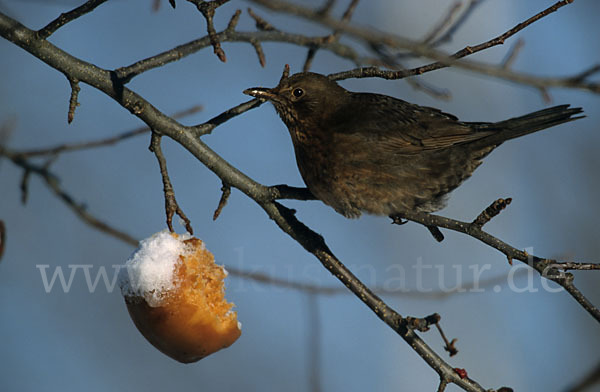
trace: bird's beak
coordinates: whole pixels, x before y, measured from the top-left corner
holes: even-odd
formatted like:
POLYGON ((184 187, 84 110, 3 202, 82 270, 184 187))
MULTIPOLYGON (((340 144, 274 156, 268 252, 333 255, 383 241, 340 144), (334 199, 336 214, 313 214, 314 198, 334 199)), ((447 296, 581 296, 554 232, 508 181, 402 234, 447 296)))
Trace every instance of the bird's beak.
POLYGON ((276 98, 277 94, 271 88, 253 87, 255 88, 250 88, 243 91, 244 94, 252 96, 256 98, 267 100, 271 100, 275 98, 276 98))

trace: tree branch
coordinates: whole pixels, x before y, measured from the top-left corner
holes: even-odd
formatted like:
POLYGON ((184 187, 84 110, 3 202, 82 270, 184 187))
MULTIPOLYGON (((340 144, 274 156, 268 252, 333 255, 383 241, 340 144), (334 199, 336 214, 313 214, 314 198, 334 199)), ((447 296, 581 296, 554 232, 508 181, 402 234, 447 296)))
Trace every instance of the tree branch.
POLYGON ((286 233, 319 259, 326 269, 345 285, 371 309, 377 316, 402 337, 439 375, 468 391, 485 391, 480 385, 469 379, 461 379, 452 368, 411 329, 406 325, 406 321, 351 273, 329 250, 322 237, 297 220, 292 211, 272 199, 271 189, 254 181, 224 160, 195 136, 189 127, 185 127, 162 113, 139 95, 124 86, 119 82, 114 73, 82 61, 66 53, 47 41, 39 39, 34 32, 7 16, 0 14, 0 35, 21 47, 59 71, 90 85, 102 91, 143 121, 152 129, 175 140, 226 183, 238 189, 256 201, 273 221, 286 233))
POLYGON ((352 70, 329 75, 330 79, 335 80, 354 78, 377 77, 387 79, 398 79, 421 74, 435 70, 452 66, 538 88, 560 87, 578 89, 595 93, 600 93, 600 83, 579 80, 575 80, 571 77, 540 77, 528 74, 515 72, 500 66, 495 66, 471 60, 460 60, 461 58, 502 43, 509 37, 538 20, 548 15, 563 6, 570 4, 574 0, 562 0, 503 34, 483 43, 473 46, 468 46, 452 55, 446 54, 433 48, 429 45, 393 35, 343 23, 331 17, 305 7, 279 0, 249 0, 255 3, 272 10, 301 17, 334 29, 338 29, 346 34, 363 40, 370 45, 385 45, 393 49, 406 49, 417 55, 433 59, 434 63, 407 70, 393 71, 382 70, 375 67, 357 68, 352 70))
POLYGON ((97 7, 108 0, 90 0, 82 5, 66 13, 62 13, 59 17, 52 21, 47 25, 43 28, 37 31, 38 37, 44 39, 48 38, 52 34, 60 28, 66 24, 92 11, 97 7))

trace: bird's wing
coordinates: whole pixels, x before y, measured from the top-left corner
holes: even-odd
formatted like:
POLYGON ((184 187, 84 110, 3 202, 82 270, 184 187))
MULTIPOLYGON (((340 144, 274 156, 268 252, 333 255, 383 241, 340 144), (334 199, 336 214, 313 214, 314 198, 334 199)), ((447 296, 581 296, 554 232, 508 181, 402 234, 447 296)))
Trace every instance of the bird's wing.
POLYGON ((347 135, 360 132, 362 137, 378 142, 380 148, 399 154, 413 154, 425 150, 443 149, 453 145, 467 143, 491 135, 495 131, 481 131, 460 121, 454 116, 443 112, 437 109, 415 105, 389 96, 367 93, 355 93, 352 104, 336 117, 329 128, 334 133, 347 135))

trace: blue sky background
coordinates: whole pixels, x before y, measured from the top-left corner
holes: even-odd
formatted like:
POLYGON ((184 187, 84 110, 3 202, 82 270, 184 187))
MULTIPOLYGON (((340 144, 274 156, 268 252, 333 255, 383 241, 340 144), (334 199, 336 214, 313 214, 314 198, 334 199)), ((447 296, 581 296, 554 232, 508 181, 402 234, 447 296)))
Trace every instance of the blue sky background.
MULTIPOLYGON (((101 268, 123 263, 134 249, 85 225, 33 175, 27 205, 21 205, 19 188, 22 172, 6 160, 0 163, 0 217, 8 227, 7 249, 0 265, 0 391, 215 390, 310 390, 309 369, 316 359, 309 332, 312 299, 305 293, 229 277, 227 297, 236 304, 244 333, 232 347, 191 365, 179 364, 154 349, 134 328, 118 290, 107 290, 103 283, 91 294, 80 268, 66 294, 58 283, 47 294, 38 265, 48 265, 49 275, 59 266, 69 275, 69 265, 90 265, 92 279, 101 268)), ((414 294, 418 287, 416 265, 422 263, 422 288, 434 290, 472 281, 474 265, 483 270, 482 279, 506 276, 512 271, 502 255, 465 236, 447 232, 445 242, 438 244, 416 223, 393 227, 386 218, 368 216, 348 221, 320 202, 287 201, 301 220, 325 237, 331 249, 369 285, 409 288, 413 294, 384 297, 403 315, 424 316, 438 311, 447 335, 458 339, 459 354, 448 362, 467 371, 486 388, 510 386, 519 391, 562 391, 599 362, 599 325, 566 294, 545 291, 537 275, 514 278, 517 289, 531 287, 539 291, 511 290, 507 283, 476 293, 459 293, 440 300, 414 294)), ((521 249, 532 248, 536 255, 597 262, 600 256, 598 199, 600 195, 599 97, 580 91, 550 90, 554 104, 568 103, 585 108, 588 118, 504 144, 489 156, 472 178, 454 193, 443 215, 470 220, 497 197, 514 197, 511 206, 486 227, 491 233, 521 249)), ((258 206, 235 189, 219 220, 210 219, 220 197, 220 181, 177 144, 165 139, 163 146, 178 201, 219 263, 295 281, 336 287, 340 284, 319 266, 317 260, 275 227, 258 206)), ((107 137, 142 125, 139 120, 92 87, 83 84, 74 123, 66 125, 69 86, 64 76, 7 41, 0 40, 0 121, 17 121, 7 146, 18 150, 107 137)), ((437 387, 437 376, 411 349, 352 295, 341 294, 317 297, 321 386, 325 391, 400 390, 432 391, 437 387)), ((148 152, 149 137, 141 136, 108 148, 64 154, 51 166, 65 188, 93 214, 140 239, 165 228, 161 178, 153 155, 148 152)), ((223 43, 229 61, 221 64, 210 48, 134 79, 130 86, 166 114, 199 104, 205 109, 181 122, 196 125, 247 99, 241 91, 255 85, 275 86, 285 63, 298 73, 307 50, 284 44, 264 43, 268 67, 262 69, 250 44, 223 43)), ((192 5, 180 0, 175 11, 164 1, 158 13, 151 10, 151 0, 113 0, 55 33, 50 41, 75 56, 107 69, 120 67, 205 35, 205 21, 192 5)), ((348 80, 341 83, 351 90, 381 92, 416 103, 438 107, 469 121, 497 121, 546 107, 537 90, 457 70, 443 70, 421 76, 422 80, 452 92, 452 100, 442 101, 415 90, 404 81, 348 80)), ((599 2, 580 0, 517 34, 526 42, 513 68, 540 75, 572 75, 599 61, 599 2)), ((287 131, 269 104, 230 121, 203 139, 211 148, 256 180, 266 184, 302 185, 287 131)), ((429 0, 417 2, 360 2, 354 21, 416 39, 423 36, 453 2, 429 0)), ((450 51, 488 40, 553 3, 549 1, 486 0, 444 49, 450 51)), ((0 0, 0 10, 36 30, 79 2, 0 0)), ((256 8, 277 27, 317 35, 327 31, 256 8)), ((320 51, 312 69, 327 74, 351 68, 353 64, 320 51)), ((600 304, 597 272, 576 273, 577 285, 596 304, 600 304)), ((217 11, 216 30, 222 29, 235 9, 249 6, 234 0, 217 11)), ((496 63, 504 57, 508 44, 472 57, 496 63)), ((440 353, 444 353, 439 336, 432 331, 422 336, 440 353)), ((238 30, 254 30, 253 22, 244 11, 238 30)))

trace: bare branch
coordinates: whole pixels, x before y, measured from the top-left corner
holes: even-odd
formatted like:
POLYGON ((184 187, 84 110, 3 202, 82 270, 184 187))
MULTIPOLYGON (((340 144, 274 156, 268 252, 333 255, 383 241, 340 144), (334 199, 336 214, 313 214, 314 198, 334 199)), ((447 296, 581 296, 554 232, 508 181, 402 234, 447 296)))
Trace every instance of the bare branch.
MULTIPOLYGON (((57 146, 47 148, 13 152, 21 158, 28 158, 36 156, 53 155, 57 155, 66 152, 70 152, 113 145, 130 138, 150 132, 150 130, 146 125, 133 130, 127 131, 111 137, 96 140, 74 143, 57 145, 57 146)), ((178 119, 199 112, 203 108, 197 104, 187 109, 172 114, 173 118, 178 119)))
POLYGON ((193 229, 190 221, 177 203, 172 185, 167 170, 166 160, 162 152, 161 145, 161 136, 153 131, 151 138, 150 151, 154 153, 158 161, 163 184, 163 189, 165 201, 166 222, 170 231, 173 233, 172 218, 175 213, 184 221, 187 232, 193 235, 193 229))
MULTIPOLYGON (((298 34, 293 34, 276 31, 242 32, 231 31, 224 31, 216 35, 220 42, 246 42, 252 44, 252 42, 284 42, 302 46, 309 47, 319 44, 323 48, 339 56, 350 59, 355 62, 360 62, 360 57, 354 49, 347 45, 338 43, 322 43, 322 37, 309 37, 298 34)), ((191 41, 187 43, 142 60, 128 66, 119 68, 115 70, 115 76, 121 83, 126 84, 135 77, 147 71, 181 59, 211 45, 210 38, 206 36, 199 39, 191 41)))
MULTIPOLYGON (((303 70, 305 72, 309 71, 313 60, 317 52, 320 47, 319 45, 315 45, 310 47, 307 53, 307 56, 304 63, 303 70)), ((352 0, 348 6, 342 17, 340 21, 343 23, 347 23, 351 18, 360 0, 352 0)), ((339 39, 340 31, 336 30, 331 34, 323 38, 323 43, 331 43, 335 42, 339 39)), ((322 14, 327 14, 332 6, 333 6, 333 2, 327 3, 323 9, 319 11, 322 14)))
MULTIPOLYGON (((152 146, 161 167, 167 205, 167 181, 172 194, 172 187, 166 171, 166 163, 160 149, 160 135, 165 135, 177 141, 219 177, 227 187, 235 187, 257 202, 277 225, 321 261, 323 265, 358 297, 383 321, 403 338, 439 375, 444 384, 442 390, 448 382, 452 382, 469 391, 484 391, 481 386, 468 378, 464 370, 452 368, 421 340, 407 320, 390 307, 351 273, 331 252, 322 237, 297 220, 293 211, 274 201, 274 196, 297 195, 309 199, 309 195, 285 186, 275 187, 266 187, 254 181, 224 160, 199 140, 198 136, 208 133, 220 124, 239 114, 259 105, 259 101, 250 101, 229 110, 203 124, 193 127, 186 127, 166 116, 139 95, 122 85, 139 73, 174 60, 170 58, 181 53, 177 51, 156 56, 134 70, 128 67, 123 74, 102 69, 68 55, 45 40, 40 40, 33 31, 0 14, 0 34, 74 80, 80 80, 104 92, 143 121, 158 134, 153 134, 152 146)), ((482 226, 502 208, 496 208, 471 224, 429 214, 413 215, 407 213, 404 217, 431 227, 443 227, 463 232, 488 244, 493 243, 510 258, 525 259, 544 276, 560 284, 591 314, 598 319, 597 311, 575 287, 571 274, 560 273, 552 261, 531 256, 508 245, 481 230, 482 226)), ((209 27, 208 40, 216 52, 215 36, 220 49, 220 36, 227 37, 233 40, 242 40, 241 36, 252 44, 261 42, 261 35, 274 32, 261 32, 234 36, 235 23, 229 22, 233 27, 217 35, 213 28, 212 35, 209 27)), ((428 56, 435 59, 438 54, 445 67, 455 62, 432 50, 428 56)), ((47 171, 47 167, 37 168, 27 163, 23 168, 37 174, 47 171)), ((339 25, 333 29, 352 33, 353 27, 339 25)), ((571 79, 570 83, 580 88, 591 84, 571 79)), ((462 67, 478 67, 477 63, 460 62, 462 67)), ((385 42, 389 47, 398 47, 394 41, 385 42)), ((290 35, 279 35, 277 39, 291 39, 290 35)), ((217 7, 227 0, 210 2, 217 7)), ((310 45, 311 40, 304 40, 302 45, 310 45)), ((192 0, 200 9, 199 0, 192 0)), ((338 50, 344 46, 330 45, 338 50)), ((422 54, 431 49, 422 49, 422 54)), ((289 68, 284 71, 284 76, 289 72, 289 68)), ((500 72, 511 72, 502 68, 500 72)), ((313 40, 312 45, 321 43, 313 40)), ((450 348, 454 342, 447 342, 450 348)), ((169 215, 167 220, 170 227, 169 215)))
POLYGON ((47 169, 46 165, 41 166, 33 164, 19 155, 0 147, 0 156, 4 156, 11 160, 16 165, 26 171, 37 175, 43 179, 50 190, 58 197, 82 220, 96 229, 130 244, 137 246, 138 241, 128 234, 112 227, 94 216, 87 211, 85 204, 77 202, 73 197, 61 188, 58 178, 47 169))
POLYGON ((254 181, 232 166, 192 134, 189 127, 185 127, 166 116, 139 95, 127 88, 114 82, 114 74, 71 56, 65 56, 63 51, 46 41, 41 44, 35 33, 12 19, 0 14, 0 34, 30 52, 52 67, 102 91, 143 121, 152 129, 175 140, 183 146, 195 157, 218 176, 223 181, 240 190, 258 203, 278 226, 321 261, 324 267, 353 292, 358 297, 383 321, 413 348, 436 372, 465 390, 483 392, 483 388, 473 380, 459 378, 454 370, 412 330, 408 328, 403 317, 391 308, 356 277, 334 256, 325 243, 322 237, 297 220, 292 211, 271 199, 270 189, 254 181))
POLYGON ((322 15, 311 9, 279 0, 250 0, 270 9, 295 15, 317 22, 329 27, 336 28, 345 33, 364 40, 370 44, 384 44, 391 48, 406 49, 416 54, 437 60, 433 63, 408 70, 388 71, 372 67, 359 68, 329 75, 330 79, 337 80, 352 78, 377 77, 388 79, 398 79, 421 74, 446 67, 453 66, 531 86, 538 88, 561 87, 579 89, 596 93, 600 93, 600 83, 584 81, 573 81, 572 77, 539 77, 532 75, 514 72, 500 67, 474 61, 457 61, 462 58, 477 52, 503 43, 508 38, 535 22, 564 6, 570 4, 574 0, 563 0, 530 18, 504 33, 490 40, 475 46, 468 46, 454 54, 449 56, 422 43, 416 42, 389 34, 375 32, 369 29, 361 28, 342 23, 326 15, 322 15))
POLYGON ((399 218, 403 218, 429 226, 435 226, 448 229, 466 234, 481 241, 506 255, 509 260, 517 259, 529 265, 544 277, 555 282, 561 286, 593 317, 600 322, 600 311, 577 289, 573 283, 573 276, 570 274, 561 273, 551 266, 557 261, 545 259, 535 256, 530 255, 523 251, 517 249, 484 231, 477 224, 464 222, 432 214, 422 213, 411 211, 407 212, 405 211, 398 215, 399 218))
POLYGON ((83 15, 92 11, 97 7, 108 0, 90 0, 82 5, 66 13, 63 13, 57 18, 51 22, 43 28, 37 31, 38 36, 43 39, 47 38, 56 31, 63 26, 68 23, 82 16, 83 15))
POLYGON ((257 99, 253 99, 243 103, 231 108, 215 117, 202 124, 193 127, 189 130, 195 135, 193 136, 199 137, 203 135, 210 134, 216 127, 233 118, 247 111, 255 108, 264 103, 257 99))
POLYGON ((272 25, 260 16, 257 14, 249 7, 247 10, 249 14, 255 21, 255 25, 258 30, 265 31, 276 31, 277 29, 272 25))

